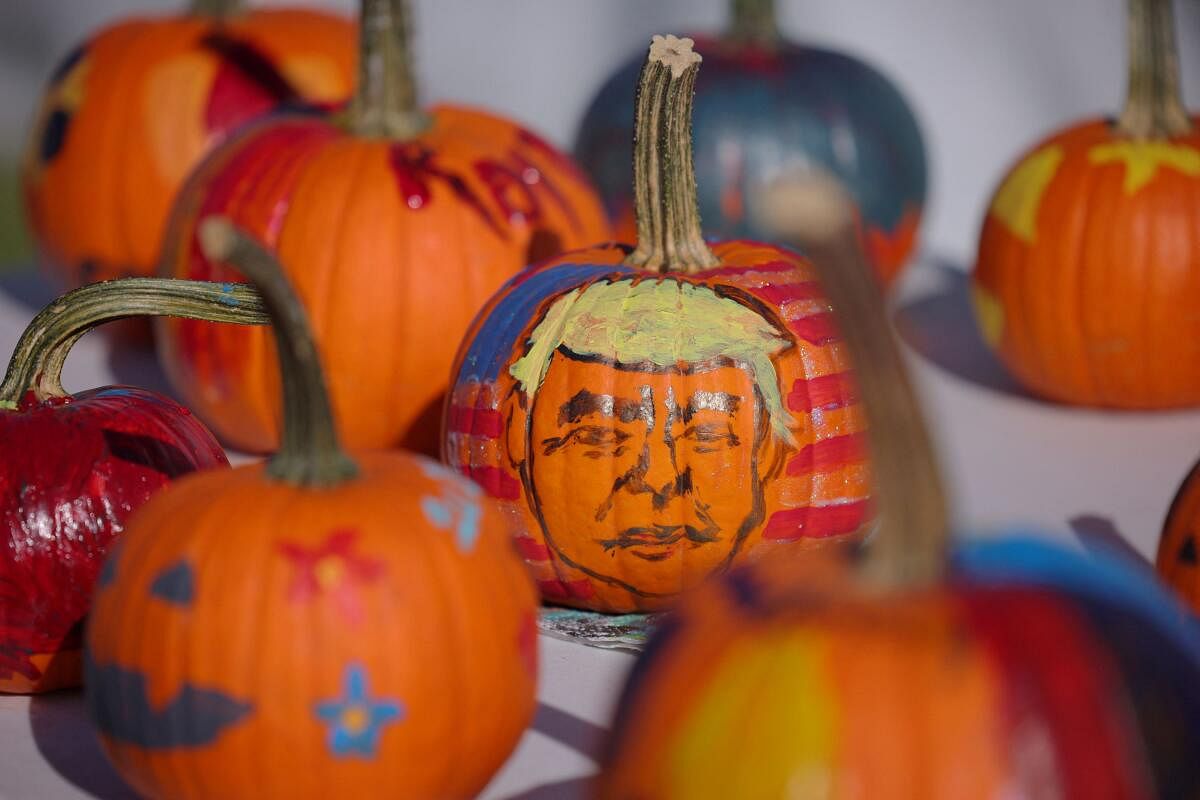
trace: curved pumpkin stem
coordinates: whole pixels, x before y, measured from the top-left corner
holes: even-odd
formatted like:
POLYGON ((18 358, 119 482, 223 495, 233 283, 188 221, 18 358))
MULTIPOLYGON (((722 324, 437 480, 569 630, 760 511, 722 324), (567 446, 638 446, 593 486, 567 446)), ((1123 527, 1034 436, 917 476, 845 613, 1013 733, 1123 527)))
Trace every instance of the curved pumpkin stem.
POLYGON ((1138 139, 1165 138, 1187 134, 1192 130, 1191 120, 1183 103, 1180 88, 1175 24, 1172 0, 1128 0, 1128 17, 1129 75, 1126 102, 1116 126, 1122 134, 1138 139))
POLYGON ((739 44, 756 46, 770 49, 778 45, 780 39, 775 6, 775 0, 732 0, 730 6, 730 21, 728 30, 725 38, 739 44))
POLYGON ((929 585, 938 582, 944 573, 949 527, 947 506, 937 461, 920 408, 891 330, 881 292, 859 244, 853 201, 837 181, 807 176, 781 180, 765 192, 759 208, 762 223, 808 254, 816 267, 854 365, 854 374, 867 416, 872 469, 880 527, 867 558, 866 573, 871 580, 888 588, 929 585))
POLYGON ((634 192, 638 239, 636 249, 624 260, 627 265, 654 272, 695 272, 717 266, 720 262, 704 242, 699 214, 692 154, 691 121, 695 80, 702 58, 694 52, 692 39, 671 36, 654 36, 637 88, 634 136, 634 192))
POLYGON ((189 15, 221 20, 236 16, 244 11, 244 0, 192 0, 189 10, 189 15))
POLYGON ((409 42, 411 15, 407 0, 362 0, 360 16, 360 56, 358 85, 349 113, 349 127, 359 136, 403 140, 417 136, 429 126, 429 119, 418 107, 409 42))
POLYGON ((262 325, 270 322, 261 299, 254 290, 246 286, 164 278, 126 278, 91 284, 71 291, 52 302, 35 316, 19 339, 0 388, 0 408, 15 409, 30 391, 38 401, 69 396, 60 383, 62 368, 73 345, 88 331, 101 324, 136 316, 160 315, 248 325, 262 325))
POLYGON ((285 276, 282 267, 273 255, 224 217, 209 217, 201 222, 198 233, 202 250, 210 261, 228 263, 242 273, 258 289, 274 329, 283 391, 283 418, 280 448, 268 463, 268 474, 282 481, 303 486, 330 486, 346 481, 358 473, 358 467, 340 447, 320 360, 304 308, 285 276))

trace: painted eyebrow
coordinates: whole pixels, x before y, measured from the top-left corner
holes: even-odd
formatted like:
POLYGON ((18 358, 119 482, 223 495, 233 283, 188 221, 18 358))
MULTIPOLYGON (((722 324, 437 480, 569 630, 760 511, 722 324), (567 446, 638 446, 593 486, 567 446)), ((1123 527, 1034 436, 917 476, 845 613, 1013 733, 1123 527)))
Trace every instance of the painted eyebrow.
POLYGON ((628 423, 642 416, 642 405, 640 401, 603 394, 595 394, 583 388, 560 407, 558 415, 558 424, 577 423, 585 416, 592 413, 610 417, 616 417, 623 422, 628 423))
POLYGON ((741 397, 723 392, 712 392, 700 390, 694 393, 688 401, 686 407, 681 411, 685 422, 689 422, 697 411, 708 410, 721 412, 731 416, 735 416, 742 401, 741 397))

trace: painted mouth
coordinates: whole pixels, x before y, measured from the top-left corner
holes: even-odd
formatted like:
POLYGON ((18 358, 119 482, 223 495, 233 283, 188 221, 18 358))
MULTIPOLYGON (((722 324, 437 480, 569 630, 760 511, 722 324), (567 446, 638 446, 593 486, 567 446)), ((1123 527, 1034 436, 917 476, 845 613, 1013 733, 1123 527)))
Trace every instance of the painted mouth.
POLYGON ((660 561, 670 556, 674 549, 672 546, 682 541, 690 543, 693 547, 713 542, 718 539, 718 529, 712 525, 702 529, 689 525, 655 525, 648 527, 634 527, 623 530, 616 538, 598 541, 607 553, 617 549, 630 551, 632 555, 651 561, 660 561))

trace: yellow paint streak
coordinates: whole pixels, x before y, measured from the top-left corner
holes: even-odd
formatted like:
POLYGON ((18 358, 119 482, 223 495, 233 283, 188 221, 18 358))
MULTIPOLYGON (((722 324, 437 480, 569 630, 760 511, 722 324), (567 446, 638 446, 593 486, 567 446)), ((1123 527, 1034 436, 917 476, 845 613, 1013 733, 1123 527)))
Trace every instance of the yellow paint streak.
POLYGON ((831 687, 824 675, 828 649, 817 633, 808 631, 791 631, 745 642, 726 657, 668 751, 667 797, 693 799, 741 797, 754 798, 803 798, 815 800, 832 796, 836 716, 831 687))
POLYGON ((975 283, 971 290, 971 299, 977 321, 981 332, 988 345, 994 348, 998 346, 1002 337, 1004 324, 1004 310, 1002 305, 993 293, 975 283))
POLYGON ((1161 167, 1166 167, 1190 176, 1200 175, 1200 152, 1190 146, 1157 141, 1139 141, 1126 140, 1095 146, 1088 152, 1089 161, 1094 164, 1123 163, 1125 167, 1124 191, 1126 195, 1132 195, 1151 182, 1161 167))
POLYGON ((1057 171, 1064 156, 1062 146, 1051 145, 1036 152, 1016 167, 1003 182, 994 199, 990 211, 999 220, 1016 236, 1029 244, 1033 244, 1036 238, 1038 213, 1044 192, 1057 171))

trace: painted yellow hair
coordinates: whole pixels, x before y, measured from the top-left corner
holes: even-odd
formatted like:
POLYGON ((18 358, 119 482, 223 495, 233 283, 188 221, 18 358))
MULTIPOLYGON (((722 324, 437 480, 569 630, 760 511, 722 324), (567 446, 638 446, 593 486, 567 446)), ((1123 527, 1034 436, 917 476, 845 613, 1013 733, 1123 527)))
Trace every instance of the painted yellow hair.
POLYGON ((681 363, 697 363, 721 357, 732 360, 751 374, 763 397, 775 435, 786 442, 794 442, 790 428, 793 421, 783 402, 772 357, 793 343, 762 315, 730 298, 722 297, 707 287, 669 279, 628 279, 601 281, 557 297, 530 335, 526 354, 511 366, 510 372, 527 394, 540 386, 554 351, 561 345, 582 356, 599 356, 629 367, 647 363, 666 369, 681 363))

